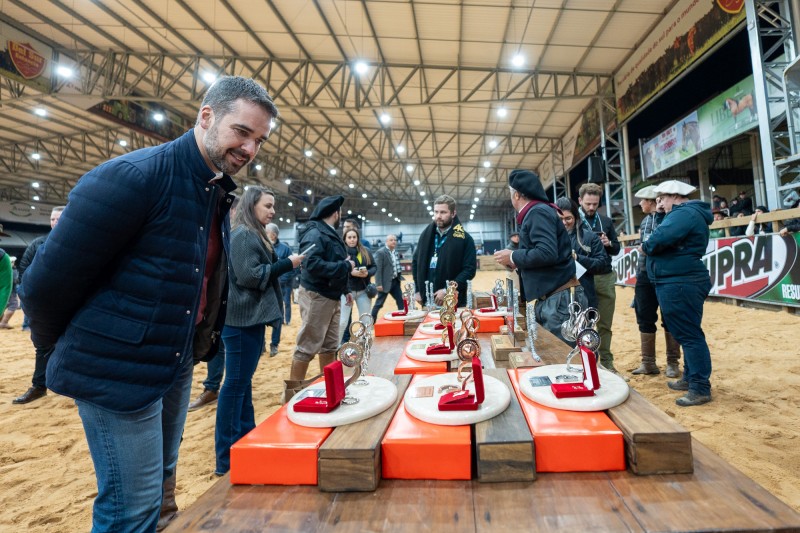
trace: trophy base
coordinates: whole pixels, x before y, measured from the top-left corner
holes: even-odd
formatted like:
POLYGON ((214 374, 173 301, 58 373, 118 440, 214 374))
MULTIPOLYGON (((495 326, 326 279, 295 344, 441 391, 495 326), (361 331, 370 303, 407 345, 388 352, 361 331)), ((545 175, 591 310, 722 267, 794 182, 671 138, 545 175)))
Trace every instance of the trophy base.
POLYGON ((368 382, 367 386, 354 387, 350 386, 347 390, 347 396, 358 400, 357 403, 349 405, 344 403, 332 411, 327 413, 297 412, 293 409, 294 404, 311 394, 318 394, 320 390, 324 391, 325 383, 320 383, 310 386, 292 399, 287 410, 287 414, 290 421, 296 424, 307 427, 335 427, 353 423, 370 418, 382 412, 394 404, 397 397, 397 389, 394 383, 386 379, 373 376, 361 377, 368 382))

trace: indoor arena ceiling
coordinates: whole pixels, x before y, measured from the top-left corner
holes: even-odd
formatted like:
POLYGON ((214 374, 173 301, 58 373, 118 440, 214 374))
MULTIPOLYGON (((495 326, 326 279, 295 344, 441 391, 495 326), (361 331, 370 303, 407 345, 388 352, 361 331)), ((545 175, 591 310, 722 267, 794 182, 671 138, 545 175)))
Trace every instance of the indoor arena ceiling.
POLYGON ((150 131, 183 130, 193 123, 202 95, 215 75, 232 74, 254 77, 270 90, 282 114, 256 161, 236 177, 240 184, 263 183, 277 190, 282 201, 293 201, 294 216, 302 216, 301 207, 321 195, 344 193, 352 210, 377 217, 384 206, 396 218, 425 216, 424 201, 446 192, 461 204, 476 203, 479 214, 508 206, 507 173, 516 168, 535 169, 559 147, 560 140, 587 107, 609 88, 613 74, 677 0, 7 0, 0 0, 0 22, 55 50, 50 87, 38 88, 0 76, 0 198, 59 203, 82 174, 106 159, 161 140, 150 131), (131 109, 145 111, 150 128, 134 128, 124 121, 131 109), (59 65, 72 67, 71 79, 56 73, 59 65))

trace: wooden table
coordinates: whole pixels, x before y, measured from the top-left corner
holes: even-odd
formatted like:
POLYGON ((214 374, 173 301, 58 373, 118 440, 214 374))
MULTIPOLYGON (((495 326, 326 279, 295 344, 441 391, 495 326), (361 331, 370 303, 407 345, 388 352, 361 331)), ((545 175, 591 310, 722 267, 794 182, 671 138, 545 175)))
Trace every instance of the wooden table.
MULTIPOLYGON (((360 532, 373 531, 443 532, 503 531, 800 531, 800 515, 697 441, 693 439, 694 474, 682 474, 638 476, 629 471, 619 472, 538 474, 535 482, 499 483, 480 483, 476 481, 416 481, 382 480, 377 491, 366 493, 325 493, 308 486, 231 486, 228 476, 223 477, 172 523, 166 531, 314 531, 360 532)), ((408 339, 404 337, 384 337, 375 340, 370 367, 370 373, 390 375, 408 339)), ((565 357, 568 350, 564 344, 540 329, 537 351, 565 357)), ((489 347, 489 335, 481 335, 482 361, 487 368, 495 367, 489 347)))

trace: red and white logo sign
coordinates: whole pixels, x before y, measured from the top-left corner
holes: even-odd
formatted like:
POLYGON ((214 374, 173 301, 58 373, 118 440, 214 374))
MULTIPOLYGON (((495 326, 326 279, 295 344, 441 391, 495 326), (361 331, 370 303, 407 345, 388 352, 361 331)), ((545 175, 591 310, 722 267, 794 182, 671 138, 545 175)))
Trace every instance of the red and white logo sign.
POLYGON ((15 67, 21 76, 26 79, 32 79, 40 76, 43 72, 46 66, 47 59, 43 56, 29 43, 21 43, 9 40, 8 39, 7 44, 8 53, 15 67))

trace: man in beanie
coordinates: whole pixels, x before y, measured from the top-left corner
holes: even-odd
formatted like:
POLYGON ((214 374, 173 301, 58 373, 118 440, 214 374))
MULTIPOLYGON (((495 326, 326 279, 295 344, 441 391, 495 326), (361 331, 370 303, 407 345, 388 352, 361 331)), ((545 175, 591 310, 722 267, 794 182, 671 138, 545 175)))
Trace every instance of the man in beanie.
POLYGON ((301 317, 301 325, 299 330, 289 378, 284 396, 284 402, 290 399, 292 386, 305 379, 310 361, 319 353, 320 373, 327 364, 333 363, 339 344, 340 299, 344 294, 348 305, 352 305, 352 297, 348 289, 348 276, 356 264, 349 259, 344 242, 338 231, 341 215, 341 207, 344 201, 344 196, 325 197, 316 207, 307 223, 298 229, 298 239, 301 251, 306 257, 302 265, 298 301, 301 317))
POLYGON ((709 349, 701 326, 704 302, 711 288, 710 274, 702 261, 709 241, 708 227, 713 220, 709 203, 688 199, 688 195, 695 191, 693 186, 674 180, 669 180, 658 185, 656 190, 658 206, 663 206, 666 215, 663 221, 642 246, 642 250, 647 256, 647 271, 650 281, 654 283, 664 322, 683 349, 684 357, 684 373, 681 379, 667 383, 672 390, 686 391, 686 395, 677 399, 676 404, 680 406, 697 406, 711 401, 711 361, 709 349))
MULTIPOLYGON (((637 276, 635 290, 634 307, 641 340, 641 365, 631 373, 634 374, 655 375, 661 373, 656 363, 655 343, 657 329, 656 324, 658 317, 658 303, 655 287, 649 278, 646 270, 647 258, 644 254, 640 252, 637 267, 637 276)), ((648 240, 665 216, 663 209, 657 210, 655 186, 646 186, 634 194, 640 200, 639 204, 645 216, 640 225, 640 243, 644 243, 648 240)), ((676 378, 680 376, 679 362, 680 356, 680 345, 670 333, 662 320, 666 342, 666 353, 667 363, 666 376, 670 378, 676 378)))
POLYGON ((559 208, 549 202, 538 175, 528 170, 513 170, 509 176, 511 202, 517 214, 516 220, 519 230, 520 242, 518 250, 500 250, 494 253, 495 260, 506 267, 518 270, 521 282, 521 292, 526 302, 535 301, 535 320, 559 338, 567 342, 561 335, 561 325, 569 316, 570 288, 579 286, 569 235, 561 221, 559 208))
POLYGON ((416 289, 415 300, 423 304, 421 292, 425 290, 425 280, 433 283, 435 305, 442 305, 446 290, 446 281, 455 281, 458 285, 458 307, 466 306, 466 292, 467 282, 476 276, 476 250, 472 236, 466 232, 457 216, 455 200, 447 195, 441 195, 434 200, 434 221, 421 233, 412 262, 412 271, 416 289))

